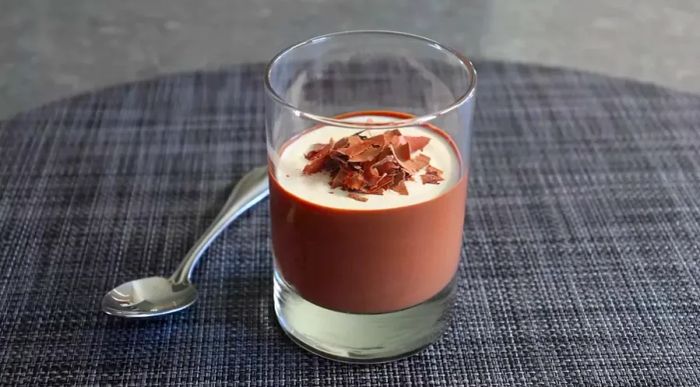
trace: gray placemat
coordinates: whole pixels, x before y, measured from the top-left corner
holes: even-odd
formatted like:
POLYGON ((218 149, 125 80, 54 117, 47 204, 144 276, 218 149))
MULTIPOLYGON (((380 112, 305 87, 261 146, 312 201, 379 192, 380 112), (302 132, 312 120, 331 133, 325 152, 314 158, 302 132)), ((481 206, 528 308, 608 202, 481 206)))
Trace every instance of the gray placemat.
POLYGON ((246 65, 218 72, 175 75, 90 93, 21 114, 0 124, 0 383, 5 385, 96 384, 162 385, 233 384, 275 386, 384 385, 532 385, 667 386, 700 385, 700 271, 700 98, 638 83, 589 74, 522 65, 479 62, 479 91, 468 216, 454 322, 442 340, 409 359, 373 367, 342 365, 309 355, 290 342, 276 324, 273 313, 267 203, 260 205, 233 224, 213 246, 195 274, 202 298, 187 312, 151 321, 121 321, 98 312, 102 293, 124 280, 170 272, 223 203, 233 182, 251 167, 265 162, 261 65, 246 65))

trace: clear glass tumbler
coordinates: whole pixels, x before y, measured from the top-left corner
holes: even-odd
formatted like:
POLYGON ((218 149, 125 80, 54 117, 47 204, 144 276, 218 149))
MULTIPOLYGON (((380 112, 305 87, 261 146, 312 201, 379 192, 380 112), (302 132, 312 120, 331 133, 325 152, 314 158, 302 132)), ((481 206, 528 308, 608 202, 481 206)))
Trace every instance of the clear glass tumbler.
POLYGON ((424 37, 389 31, 348 31, 321 36, 295 45, 279 53, 270 63, 265 74, 267 147, 269 159, 270 205, 274 262, 274 306, 281 327, 297 344, 321 356, 348 362, 382 362, 409 355, 437 340, 448 322, 455 291, 455 277, 462 250, 472 120, 476 89, 476 71, 468 59, 456 52, 424 37))

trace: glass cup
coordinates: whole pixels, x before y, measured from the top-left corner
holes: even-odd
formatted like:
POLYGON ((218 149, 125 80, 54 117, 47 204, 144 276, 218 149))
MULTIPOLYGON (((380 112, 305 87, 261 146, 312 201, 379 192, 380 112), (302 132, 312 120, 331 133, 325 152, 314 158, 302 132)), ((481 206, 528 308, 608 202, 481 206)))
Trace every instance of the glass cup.
POLYGON ((431 40, 419 36, 389 31, 348 31, 321 36, 294 45, 275 56, 266 69, 266 131, 269 162, 271 231, 274 260, 274 301, 277 318, 284 331, 300 346, 321 356, 345 362, 383 362, 414 353, 439 338, 448 323, 455 292, 455 277, 461 255, 472 123, 476 89, 476 72, 471 62, 462 55, 431 40), (360 156, 352 155, 350 144, 362 142, 360 156))

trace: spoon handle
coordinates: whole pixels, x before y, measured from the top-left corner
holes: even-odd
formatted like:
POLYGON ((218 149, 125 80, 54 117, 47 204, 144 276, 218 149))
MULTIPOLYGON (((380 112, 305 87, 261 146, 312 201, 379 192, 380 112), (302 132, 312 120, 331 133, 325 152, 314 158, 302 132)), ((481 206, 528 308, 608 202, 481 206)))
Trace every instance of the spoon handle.
POLYGON ((219 213, 212 224, 196 242, 187 254, 177 269, 169 279, 174 283, 182 283, 189 282, 194 268, 199 261, 204 252, 215 238, 232 222, 236 219, 248 209, 266 197, 269 192, 268 187, 267 166, 262 166, 252 170, 242 177, 233 189, 224 206, 219 213))

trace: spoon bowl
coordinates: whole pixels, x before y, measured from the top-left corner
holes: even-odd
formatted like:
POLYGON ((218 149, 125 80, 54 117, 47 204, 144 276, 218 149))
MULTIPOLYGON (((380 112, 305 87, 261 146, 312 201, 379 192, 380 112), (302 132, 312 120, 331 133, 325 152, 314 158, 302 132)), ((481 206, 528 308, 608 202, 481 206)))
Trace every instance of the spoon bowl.
POLYGON ((105 313, 116 316, 125 317, 152 317, 166 314, 182 310, 195 302, 198 296, 196 288, 192 283, 175 283, 168 279, 163 277, 154 276, 130 281, 119 285, 104 296, 102 302, 102 308, 105 313))
POLYGON ((212 224, 197 241, 187 254, 173 274, 168 278, 155 276, 135 280, 121 284, 107 293, 102 300, 102 310, 109 315, 130 318, 139 318, 159 316, 179 311, 186 308, 195 302, 198 294, 196 288, 191 281, 192 272, 205 251, 217 236, 233 221, 248 209, 263 199, 269 194, 267 177, 267 166, 255 168, 249 172, 237 183, 221 211, 212 224))

